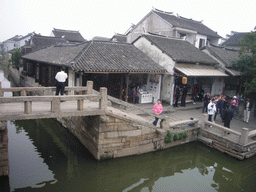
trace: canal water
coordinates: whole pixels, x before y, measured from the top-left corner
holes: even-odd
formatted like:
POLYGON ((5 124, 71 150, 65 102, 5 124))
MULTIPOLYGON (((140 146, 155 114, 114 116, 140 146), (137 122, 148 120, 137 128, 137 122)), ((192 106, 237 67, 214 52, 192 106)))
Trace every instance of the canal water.
MULTIPOLYGON (((244 191, 248 192, 252 191, 256 191, 256 157, 242 161, 237 160, 204 145, 198 142, 189 143, 168 149, 140 155, 121 158, 98 162, 93 157, 80 142, 54 119, 38 120, 8 121, 9 150, 9 181, 0 181, 4 190, 9 191, 18 191, 31 192, 35 191, 60 192, 126 192, 167 192, 171 191, 178 192, 203 192, 220 191, 229 192, 244 191)), ((0 68, 0 81, 6 81, 4 85, 11 85, 8 79, 3 74, 0 68)))

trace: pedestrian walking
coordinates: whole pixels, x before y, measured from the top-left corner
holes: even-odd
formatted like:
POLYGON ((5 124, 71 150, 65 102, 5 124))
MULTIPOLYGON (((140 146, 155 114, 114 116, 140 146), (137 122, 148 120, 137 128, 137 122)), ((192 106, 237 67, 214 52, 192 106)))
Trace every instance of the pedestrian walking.
POLYGON ((214 102, 215 99, 213 97, 212 101, 211 99, 207 107, 208 113, 208 121, 212 121, 213 120, 212 116, 213 117, 216 111, 216 106, 214 102))
MULTIPOLYGON (((153 110, 154 114, 159 115, 161 114, 163 110, 163 105, 162 107, 161 101, 162 100, 158 99, 156 104, 153 106, 153 110)), ((159 118, 157 117, 155 117, 155 119, 153 123, 153 125, 155 125, 156 127, 159 118)))
POLYGON ((188 90, 186 85, 183 85, 182 92, 181 105, 181 106, 185 107, 186 103, 186 99, 187 93, 188 90))
POLYGON ((233 112, 230 108, 229 110, 229 105, 225 106, 227 107, 223 112, 224 127, 226 127, 230 128, 230 123, 233 117, 233 112))
POLYGON ((175 95, 175 102, 174 107, 178 107, 178 103, 180 96, 180 89, 179 85, 176 86, 175 95))
POLYGON ((249 123, 250 112, 253 106, 253 102, 251 102, 249 97, 248 97, 245 102, 244 105, 244 121, 247 123, 249 123))
POLYGON ((65 74, 65 67, 61 67, 60 71, 56 74, 55 78, 56 82, 55 81, 56 87, 56 96, 59 95, 59 91, 61 95, 64 95, 65 85, 66 80, 68 76, 66 72, 65 74))
POLYGON ((202 112, 203 114, 205 110, 206 113, 207 112, 207 108, 210 101, 210 97, 209 92, 207 92, 203 99, 204 104, 202 112))

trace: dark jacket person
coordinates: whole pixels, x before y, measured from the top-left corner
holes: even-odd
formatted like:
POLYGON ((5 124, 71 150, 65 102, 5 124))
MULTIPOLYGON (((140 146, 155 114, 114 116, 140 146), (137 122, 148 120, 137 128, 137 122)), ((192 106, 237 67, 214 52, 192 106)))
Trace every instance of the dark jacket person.
POLYGON ((233 110, 229 109, 229 105, 227 105, 227 107, 223 112, 224 127, 226 127, 230 128, 230 121, 232 120, 233 116, 233 110))

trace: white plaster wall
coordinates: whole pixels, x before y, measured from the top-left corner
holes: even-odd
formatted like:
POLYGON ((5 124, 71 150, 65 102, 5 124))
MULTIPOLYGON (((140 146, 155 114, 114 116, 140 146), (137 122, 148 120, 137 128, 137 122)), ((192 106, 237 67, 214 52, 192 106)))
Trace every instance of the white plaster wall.
POLYGON ((154 45, 152 45, 149 41, 142 37, 143 38, 138 39, 137 41, 133 43, 135 47, 136 47, 146 54, 147 55, 153 60, 157 63, 162 66, 172 75, 174 74, 174 69, 175 63, 168 55, 164 53, 154 45))
POLYGON ((159 18, 161 17, 154 15, 156 14, 150 14, 147 18, 140 23, 132 32, 128 34, 127 38, 127 42, 130 43, 132 42, 142 34, 149 32, 167 36, 173 36, 175 35, 173 32, 172 26, 165 21, 161 19, 159 18))
POLYGON ((219 45, 219 43, 220 39, 218 38, 212 38, 211 37, 210 42, 212 45, 217 45, 215 46, 219 45))
POLYGON ((14 42, 12 41, 10 42, 4 42, 4 51, 7 52, 13 49, 14 49, 14 42))
POLYGON ((162 66, 167 70, 168 74, 163 75, 162 84, 162 100, 171 104, 172 104, 173 90, 173 83, 174 83, 173 79, 175 62, 167 55, 164 53, 154 45, 152 45, 149 41, 144 38, 141 38, 134 42, 134 46, 141 50, 143 52, 151 58, 157 63, 162 66))
POLYGON ((202 46, 205 46, 207 42, 207 36, 199 34, 197 34, 195 40, 195 47, 199 48, 200 39, 204 39, 205 41, 205 45, 202 46))
POLYGON ((212 86, 211 95, 221 95, 223 92, 223 90, 225 86, 224 79, 223 77, 218 77, 214 78, 214 80, 212 86))
POLYGON ((196 39, 196 34, 186 34, 186 41, 190 42, 192 45, 195 45, 196 39))

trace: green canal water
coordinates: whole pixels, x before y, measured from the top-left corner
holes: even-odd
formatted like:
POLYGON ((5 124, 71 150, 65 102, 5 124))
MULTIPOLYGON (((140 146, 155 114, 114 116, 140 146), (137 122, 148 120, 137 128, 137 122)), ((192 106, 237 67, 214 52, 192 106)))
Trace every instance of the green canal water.
MULTIPOLYGON (((17 191, 32 192, 36 191, 57 192, 149 192, 208 192, 215 191, 232 192, 241 191, 252 192, 256 191, 256 156, 244 161, 237 160, 204 145, 198 142, 189 143, 168 149, 140 155, 121 158, 98 162, 93 157, 80 142, 54 119, 38 120, 10 121, 8 123, 9 149, 9 179, 1 180, 0 191, 17 191)), ((1 81, 6 81, 3 85, 10 86, 0 71, 0 77, 1 81)))
POLYGON ((145 192, 152 191, 159 192, 178 191, 182 192, 189 191, 201 192, 216 191, 256 191, 256 157, 242 161, 237 160, 208 147, 196 142, 190 143, 164 150, 151 153, 99 162, 95 160, 89 152, 82 146, 78 140, 57 122, 53 119, 47 119, 45 120, 32 120, 8 122, 10 172, 9 181, 10 191, 42 191, 77 192, 81 191, 98 192, 109 191, 117 192, 121 191, 128 192, 142 191, 145 192))

